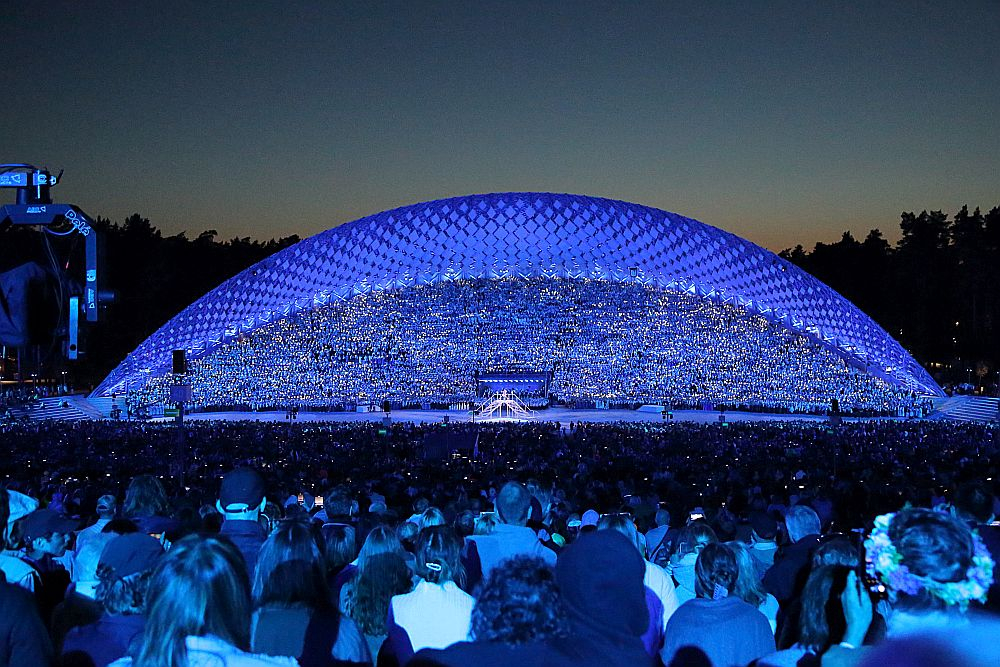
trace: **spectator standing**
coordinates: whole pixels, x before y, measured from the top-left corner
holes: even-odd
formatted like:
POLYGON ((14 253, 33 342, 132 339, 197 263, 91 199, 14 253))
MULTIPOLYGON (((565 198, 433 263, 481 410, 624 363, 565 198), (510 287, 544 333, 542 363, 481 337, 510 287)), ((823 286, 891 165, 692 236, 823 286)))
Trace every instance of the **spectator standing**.
POLYGON ((758 580, 762 579, 767 570, 774 564, 775 555, 777 551, 777 542, 778 524, 771 515, 763 511, 755 511, 750 514, 751 538, 751 549, 750 553, 758 580))
POLYGON ((36 499, 11 489, 0 489, 0 549, 5 551, 11 548, 10 542, 12 535, 12 530, 15 522, 38 508, 40 503, 36 499))
MULTIPOLYGON (((404 550, 400 541, 390 526, 381 525, 375 527, 367 536, 354 562, 346 566, 343 571, 345 575, 340 592, 339 606, 342 611, 347 608, 348 600, 355 590, 354 583, 373 557, 385 553, 392 553, 400 557, 405 563, 413 557, 404 550)), ((407 566, 408 571, 412 577, 412 570, 407 566)), ((394 594, 409 591, 398 591, 394 594)))
POLYGON ((34 568, 22 559, 13 538, 13 530, 16 522, 37 509, 39 504, 35 499, 15 491, 0 488, 0 572, 7 583, 13 584, 31 592, 35 591, 37 578, 37 574, 34 568))
POLYGON ((941 511, 913 508, 875 518, 875 527, 865 543, 868 570, 886 586, 893 609, 887 618, 887 636, 899 637, 920 631, 958 627, 967 624, 966 614, 972 602, 985 602, 992 582, 995 565, 982 539, 971 531, 965 523, 941 511))
POLYGON ((343 588, 341 610, 353 620, 364 634, 372 656, 378 656, 388 636, 388 613, 390 602, 393 596, 409 592, 412 587, 411 573, 402 557, 397 552, 389 551, 374 554, 359 561, 358 575, 343 588))
POLYGON ((20 587, 0 582, 0 667, 20 667, 35 666, 44 667, 52 663, 53 651, 48 634, 38 615, 36 604, 29 592, 20 587))
POLYGON ((53 613, 57 605, 61 603, 70 582, 70 575, 56 559, 64 555, 71 540, 72 531, 76 528, 77 522, 48 509, 39 509, 22 518, 19 523, 20 533, 24 546, 20 554, 21 559, 33 568, 35 579, 35 593, 42 619, 48 626, 51 622, 53 613))
POLYGON ((655 514, 656 527, 648 531, 645 535, 646 552, 645 557, 652 562, 656 562, 658 553, 664 553, 668 556, 673 550, 673 545, 679 531, 670 527, 671 517, 669 511, 664 508, 658 508, 655 514))
POLYGON ((512 647, 536 641, 565 637, 568 632, 568 621, 553 569, 540 558, 528 556, 517 556, 503 562, 495 568, 479 590, 472 615, 472 637, 477 642, 499 642, 512 647))
POLYGON ((701 521, 695 521, 682 529, 678 538, 677 549, 670 559, 669 572, 676 582, 676 594, 680 604, 697 597, 695 567, 698 555, 706 545, 718 543, 718 539, 714 531, 708 524, 701 521))
MULTIPOLYGON (((665 630, 670 617, 680 605, 673 581, 662 568, 643 558, 644 566, 644 581, 649 619, 649 626, 643 637, 644 644, 651 656, 657 654, 662 647, 665 630)), ((643 550, 636 527, 629 515, 618 514, 602 516, 598 524, 598 530, 614 530, 625 536, 638 550, 641 555, 643 550)))
POLYGON ((117 501, 114 495, 103 495, 98 499, 96 509, 98 517, 95 523, 77 533, 73 556, 73 569, 72 574, 76 592, 87 597, 93 598, 97 580, 97 569, 100 557, 106 545, 116 536, 112 533, 106 533, 102 530, 114 519, 117 512, 117 501))
POLYGON ((785 605, 798 596, 804 586, 809 570, 809 565, 813 551, 819 543, 821 529, 820 520, 816 512, 806 505, 795 505, 789 509, 785 517, 785 522, 790 543, 782 548, 780 554, 775 556, 774 564, 765 572, 763 583, 766 590, 776 598, 781 605, 785 605))
POLYGON ((431 506, 427 508, 421 516, 417 526, 422 529, 425 528, 444 525, 447 523, 444 514, 439 508, 431 506))
MULTIPOLYGON (((652 667, 654 661, 645 651, 640 637, 649 624, 643 582, 644 562, 633 544, 617 531, 603 530, 583 534, 560 553, 556 567, 556 577, 568 622, 567 635, 547 638, 543 640, 512 644, 507 641, 479 641, 458 643, 442 651, 427 650, 417 653, 410 667, 457 667, 469 665, 484 667, 515 665, 527 667, 652 667)), ((524 609, 524 603, 518 599, 510 599, 511 609, 524 609)), ((510 587, 508 591, 516 596, 522 587, 510 587)))
POLYGON ((339 607, 340 594, 343 586, 356 572, 358 566, 351 564, 357 555, 355 531, 353 526, 341 524, 324 524, 320 530, 324 548, 323 553, 326 572, 326 580, 330 595, 331 602, 339 607))
MULTIPOLYGON (((994 512, 995 496, 981 485, 969 484, 959 488, 953 503, 953 508, 957 516, 979 535, 994 561, 1000 560, 1000 526, 991 525, 995 518, 994 512)), ((1000 613, 1000 571, 994 568, 993 579, 985 606, 987 610, 993 613, 1000 613)))
POLYGON ((136 649, 135 658, 127 657, 112 663, 116 667, 198 667, 211 664, 224 664, 233 667, 266 667, 293 666, 298 664, 294 659, 254 655, 248 652, 250 640, 251 602, 249 583, 241 553, 229 542, 213 537, 203 538, 192 534, 176 542, 154 571, 149 587, 148 618, 142 639, 136 649))
POLYGON ((171 517, 171 507, 165 490, 159 479, 152 475, 139 475, 132 479, 127 489, 122 509, 123 515, 134 522, 142 531, 166 542, 169 538, 180 526, 180 522, 171 517))
POLYGON ((732 551, 736 560, 738 575, 732 591, 732 594, 762 612, 769 622, 773 634, 776 630, 779 607, 777 600, 770 594, 765 591, 762 584, 758 578, 757 573, 750 550, 745 543, 737 541, 725 543, 732 551))
MULTIPOLYGON (((797 617, 798 624, 794 640, 789 647, 760 659, 758 663, 762 667, 819 667, 822 658, 831 648, 843 641, 852 642, 851 636, 847 636, 846 615, 853 611, 844 607, 843 599, 852 594, 856 603, 867 604, 869 618, 872 613, 871 600, 866 590, 861 594, 854 595, 854 590, 859 588, 859 581, 855 572, 847 567, 835 565, 824 565, 812 570, 801 597, 801 610, 797 617)), ((854 636, 855 645, 860 646, 865 634, 854 636)))
POLYGON ((297 520, 281 521, 261 548, 252 587, 255 608, 251 629, 251 645, 254 652, 295 657, 303 667, 330 667, 347 664, 370 664, 372 658, 364 638, 352 620, 341 615, 330 599, 321 555, 307 524, 297 520))

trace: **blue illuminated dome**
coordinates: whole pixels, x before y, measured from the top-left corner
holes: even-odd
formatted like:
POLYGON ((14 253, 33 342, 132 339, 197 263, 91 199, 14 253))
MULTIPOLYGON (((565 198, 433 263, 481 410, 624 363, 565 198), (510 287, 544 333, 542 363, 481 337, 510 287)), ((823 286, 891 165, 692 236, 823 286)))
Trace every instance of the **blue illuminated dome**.
POLYGON ((900 391, 941 396, 941 390, 924 369, 895 340, 844 297, 794 265, 742 238, 686 217, 635 204, 586 196, 540 193, 505 193, 458 197, 402 207, 340 225, 289 247, 231 278, 181 312, 141 344, 95 389, 94 396, 135 390, 170 373, 171 350, 184 348, 191 360, 209 359, 215 352, 297 315, 353 301, 355 296, 453 282, 510 279, 592 280, 626 284, 683 295, 764 318, 773 324, 807 338, 848 362, 857 372, 878 379, 900 391))

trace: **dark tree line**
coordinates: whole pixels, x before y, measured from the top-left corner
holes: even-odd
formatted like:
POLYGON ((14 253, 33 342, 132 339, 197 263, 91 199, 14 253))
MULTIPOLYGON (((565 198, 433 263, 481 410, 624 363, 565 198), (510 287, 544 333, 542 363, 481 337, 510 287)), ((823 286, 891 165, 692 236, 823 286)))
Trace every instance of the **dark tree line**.
POLYGON ((966 205, 952 217, 941 211, 903 212, 900 220, 901 240, 893 247, 876 228, 860 241, 847 231, 837 243, 818 243, 808 252, 800 245, 779 254, 823 281, 857 305, 898 340, 943 383, 995 384, 1000 336, 1000 206, 984 214, 977 208, 971 213, 966 205))
POLYGON ((92 335, 90 362, 94 365, 98 381, 155 330, 196 300, 242 270, 299 241, 299 236, 293 235, 263 242, 246 237, 220 241, 216 230, 208 230, 189 240, 184 232, 166 237, 144 217, 134 213, 120 225, 104 219, 96 221, 106 237, 107 284, 118 293, 117 303, 110 309, 103 327, 92 335))

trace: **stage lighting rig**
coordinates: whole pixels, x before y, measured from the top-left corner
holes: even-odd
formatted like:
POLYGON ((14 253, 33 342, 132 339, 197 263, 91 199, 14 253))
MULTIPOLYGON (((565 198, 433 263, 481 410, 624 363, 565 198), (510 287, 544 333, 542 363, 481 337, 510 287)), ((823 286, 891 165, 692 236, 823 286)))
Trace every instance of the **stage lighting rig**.
POLYGON ((0 164, 0 188, 12 188, 16 190, 16 203, 0 206, 0 231, 10 225, 28 225, 40 227, 46 232, 58 236, 79 233, 85 238, 85 285, 81 308, 88 322, 98 322, 100 306, 113 302, 115 298, 114 292, 102 291, 98 288, 99 266, 97 233, 92 220, 78 207, 71 204, 53 203, 49 190, 59 182, 62 172, 55 177, 47 171, 28 164, 0 164))
POLYGON ((78 207, 71 204, 53 203, 49 190, 61 180, 62 172, 55 176, 44 169, 40 169, 29 164, 2 164, 0 168, 0 188, 16 189, 15 203, 0 206, 0 232, 13 225, 38 227, 45 233, 56 236, 79 234, 84 237, 85 270, 83 295, 70 295, 66 303, 61 305, 68 310, 65 355, 73 361, 82 353, 79 342, 79 326, 82 313, 87 322, 98 322, 101 307, 115 301, 116 296, 114 292, 99 289, 100 261, 98 247, 98 234, 92 219, 78 207))

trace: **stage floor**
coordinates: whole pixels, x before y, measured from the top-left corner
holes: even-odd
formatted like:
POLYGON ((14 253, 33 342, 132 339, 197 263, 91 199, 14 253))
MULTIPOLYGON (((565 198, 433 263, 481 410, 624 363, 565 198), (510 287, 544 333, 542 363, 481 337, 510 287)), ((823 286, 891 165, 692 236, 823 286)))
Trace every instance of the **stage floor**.
MULTIPOLYGON (((382 422, 387 415, 393 422, 442 423, 446 415, 452 423, 464 423, 472 421, 468 412, 440 410, 399 410, 387 414, 380 412, 299 412, 295 422, 382 422)), ((617 422, 638 422, 661 423, 665 421, 659 412, 648 412, 636 410, 611 410, 551 408, 534 413, 537 421, 558 421, 564 425, 574 422, 602 423, 617 422)), ((287 413, 283 411, 264 412, 217 412, 189 414, 185 416, 185 421, 237 421, 288 422, 287 413)), ((727 422, 764 421, 799 421, 824 422, 828 417, 811 415, 785 415, 728 411, 724 415, 727 422)), ((687 410, 673 411, 675 422, 718 423, 720 415, 719 411, 687 410)), ((844 422, 880 420, 889 418, 845 418, 844 422)), ((172 417, 152 421, 173 421, 172 417)))

